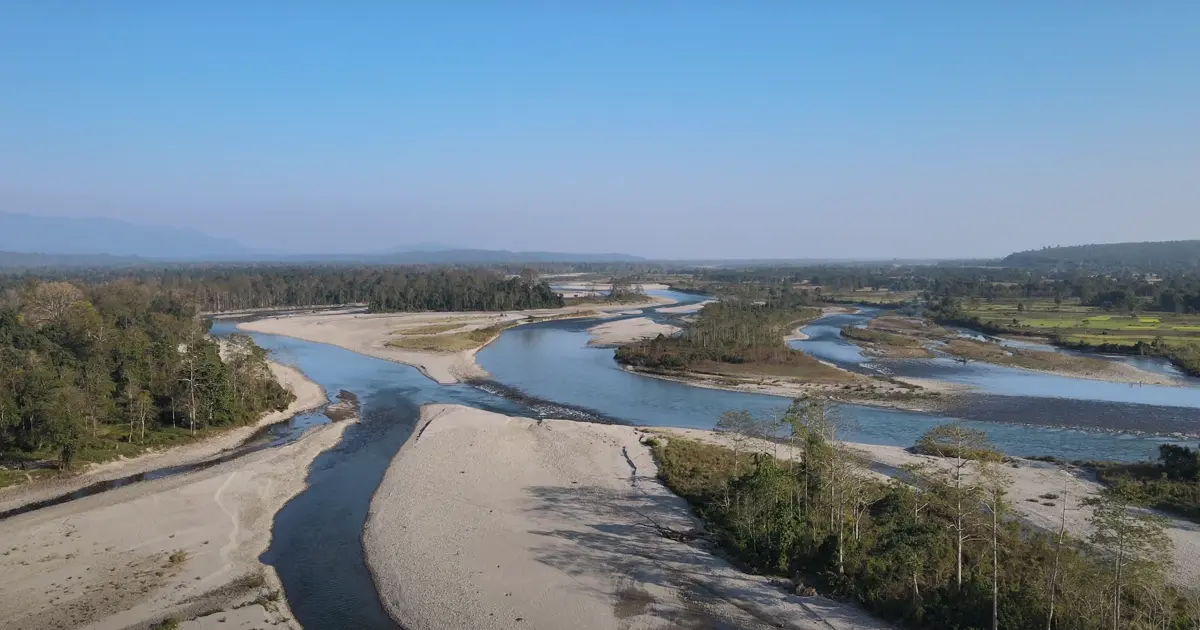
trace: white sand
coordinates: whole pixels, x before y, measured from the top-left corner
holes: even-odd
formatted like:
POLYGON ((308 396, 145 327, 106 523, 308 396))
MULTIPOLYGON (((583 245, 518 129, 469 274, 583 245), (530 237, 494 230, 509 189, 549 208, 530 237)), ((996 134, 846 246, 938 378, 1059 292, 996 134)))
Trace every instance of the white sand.
POLYGON ((590 336, 589 345, 611 346, 625 344, 644 339, 653 338, 661 335, 672 336, 681 329, 673 325, 657 323, 646 317, 638 317, 599 324, 588 329, 590 336))
POLYGON ((717 300, 709 299, 693 304, 687 304, 670 307, 664 307, 656 309, 659 313, 678 314, 696 313, 702 309, 707 305, 716 301, 717 300))
POLYGON ((95 483, 116 479, 163 468, 185 465, 208 459, 224 451, 238 446, 261 428, 287 419, 301 412, 315 409, 328 402, 326 392, 297 369, 271 361, 267 361, 272 373, 281 384, 296 395, 296 399, 283 411, 264 414, 255 425, 235 428, 203 441, 156 452, 150 452, 134 458, 124 458, 91 467, 79 475, 41 480, 36 482, 0 489, 0 512, 7 511, 29 503, 47 499, 80 489, 95 483))
POLYGON ((280 589, 276 574, 256 559, 269 545, 274 513, 305 486, 306 468, 319 453, 337 443, 348 422, 341 422, 312 429, 299 441, 286 446, 263 450, 196 472, 137 484, 0 521, 0 626, 9 630, 75 627, 105 629, 157 623, 170 616, 181 621, 204 615, 184 628, 298 627, 281 597, 264 607, 250 602, 280 589))
MULTIPOLYGON (((1103 487, 1087 473, 1077 468, 1019 458, 1011 458, 1019 467, 1005 466, 1004 470, 1013 480, 1008 495, 1012 510, 1028 523, 1048 531, 1057 532, 1061 524, 1063 497, 1068 500, 1067 531, 1071 535, 1084 540, 1091 534, 1091 528, 1088 522, 1093 510, 1079 506, 1085 498, 1098 496, 1103 487), (1051 494, 1059 496, 1054 499, 1040 498, 1051 494)), ((1173 579, 1180 585, 1200 584, 1200 525, 1163 513, 1170 524, 1168 533, 1175 545, 1173 579)), ((872 464, 872 471, 883 477, 896 477, 902 466, 916 464, 947 468, 951 465, 947 459, 914 454, 901 447, 853 443, 846 444, 862 454, 864 459, 872 464)), ((668 436, 674 434, 690 439, 726 446, 731 445, 726 435, 711 431, 684 429, 661 430, 668 436)), ((786 447, 773 442, 753 440, 753 448, 786 459, 790 457, 786 447)))
POLYGON ((784 337, 784 342, 797 341, 803 341, 809 339, 809 334, 802 332, 802 327, 809 325, 807 324, 797 327, 788 335, 784 337))
POLYGON ((558 629, 704 627, 831 629, 887 627, 850 606, 822 598, 790 596, 764 578, 742 574, 698 544, 682 543, 660 536, 651 521, 683 532, 699 527, 684 501, 667 491, 655 478, 656 468, 637 428, 515 418, 459 406, 437 405, 422 409, 422 425, 393 461, 373 499, 364 537, 367 558, 386 609, 401 625, 412 630, 489 628, 558 629))
POLYGON ((451 384, 472 378, 486 377, 487 373, 475 361, 474 354, 485 345, 469 350, 451 353, 407 350, 385 345, 398 331, 433 324, 461 323, 455 333, 534 318, 559 317, 598 312, 605 313, 659 305, 671 302, 663 298, 649 298, 645 304, 581 305, 562 308, 496 313, 445 313, 441 312, 368 314, 316 314, 266 318, 239 324, 238 328, 242 330, 287 336, 313 342, 332 344, 362 354, 412 366, 440 384, 451 384))

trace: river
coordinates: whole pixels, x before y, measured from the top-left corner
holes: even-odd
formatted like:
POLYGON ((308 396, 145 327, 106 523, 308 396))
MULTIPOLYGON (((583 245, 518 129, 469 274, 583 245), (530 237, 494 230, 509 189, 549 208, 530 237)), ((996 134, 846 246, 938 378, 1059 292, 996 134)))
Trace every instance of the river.
MULTIPOLYGON (((656 426, 711 428, 720 412, 730 409, 747 409, 761 414, 784 409, 789 401, 780 397, 707 389, 627 373, 614 364, 612 349, 587 347, 589 320, 559 320, 509 329, 476 356, 480 364, 500 384, 528 395, 513 397, 509 391, 466 385, 439 386, 412 368, 325 345, 270 335, 252 335, 278 361, 294 365, 331 393, 346 389, 359 397, 362 421, 349 429, 340 444, 316 459, 307 474, 309 486, 276 515, 271 546, 261 559, 277 569, 296 619, 306 627, 395 628, 380 604, 364 562, 360 540, 370 500, 393 456, 411 433, 421 404, 457 403, 509 414, 537 417, 588 417, 656 426)), ((1097 410, 1114 417, 1148 418, 1141 426, 1162 426, 1165 434, 1188 429, 1200 414, 1196 388, 1136 388, 1090 381, 1059 390, 1061 377, 1032 373, 1016 376, 972 365, 966 377, 950 368, 944 377, 979 386, 981 391, 949 416, 840 404, 835 410, 846 420, 845 439, 906 447, 932 426, 957 419, 982 430, 1005 452, 1021 455, 1053 455, 1064 458, 1136 460, 1155 456, 1158 444, 1175 440, 1168 435, 1147 435, 1133 429, 1117 430, 1094 421, 1097 410), (1053 423, 1035 419, 1034 408, 1067 414, 1053 423), (1178 390, 1162 405, 1159 390, 1178 390), (1063 394, 1097 396, 1089 400, 1066 398, 1063 394)), ((877 369, 838 334, 842 319, 822 318, 804 329, 811 338, 797 346, 822 358, 858 370, 877 369)), ((289 440, 307 424, 324 421, 322 416, 312 414, 296 418, 277 434, 289 440)), ((943 367, 935 361, 883 367, 927 375, 943 367)), ((654 291, 685 303, 698 302, 699 296, 654 291)), ((232 333, 236 322, 215 322, 214 334, 232 333)), ((648 308, 645 313, 657 319, 669 318, 648 308)))

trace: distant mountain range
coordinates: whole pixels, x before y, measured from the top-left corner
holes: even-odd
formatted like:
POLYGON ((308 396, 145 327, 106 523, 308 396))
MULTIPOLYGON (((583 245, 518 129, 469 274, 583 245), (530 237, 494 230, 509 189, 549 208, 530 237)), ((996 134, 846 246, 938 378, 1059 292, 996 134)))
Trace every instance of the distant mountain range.
POLYGON ((234 241, 210 236, 191 230, 175 228, 146 226, 107 218, 83 218, 47 217, 10 213, 0 213, 0 251, 22 253, 80 255, 134 256, 171 260, 202 259, 226 259, 250 255, 250 249, 234 241))
POLYGON ((1137 242, 1051 247, 1014 253, 1000 261, 1003 266, 1030 268, 1084 269, 1107 272, 1123 270, 1166 271, 1200 270, 1200 240, 1182 240, 1157 242, 1137 242))
POLYGON ((58 266, 123 266, 167 262, 245 262, 359 264, 492 264, 534 262, 614 262, 643 260, 638 257, 616 253, 588 254, 537 251, 529 252, 462 248, 436 243, 421 243, 397 247, 381 252, 333 254, 284 254, 257 252, 235 241, 211 236, 187 229, 147 226, 106 218, 45 217, 11 213, 0 213, 0 268, 23 268, 58 266))

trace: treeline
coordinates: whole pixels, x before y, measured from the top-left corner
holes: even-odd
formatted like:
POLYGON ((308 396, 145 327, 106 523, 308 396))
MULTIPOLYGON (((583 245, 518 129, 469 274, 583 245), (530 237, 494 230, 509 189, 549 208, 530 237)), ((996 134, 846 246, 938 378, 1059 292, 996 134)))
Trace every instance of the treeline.
POLYGON ((7 465, 55 457, 67 469, 78 456, 106 458, 195 434, 208 428, 244 424, 256 420, 264 411, 285 408, 294 397, 274 380, 266 363, 266 352, 245 335, 234 335, 223 347, 207 336, 193 304, 175 293, 130 281, 90 286, 34 281, 5 291, 0 299, 0 459, 7 465))
MULTIPOLYGON (((217 312, 234 310, 367 303, 372 311, 442 311, 507 310, 560 307, 564 302, 531 268, 515 276, 489 269, 424 268, 385 266, 217 266, 213 267, 125 270, 103 269, 73 272, 55 271, 51 276, 89 285, 109 284, 119 281, 129 281, 163 292, 204 312, 217 312)), ((0 286, 19 289, 30 282, 29 276, 0 275, 0 286)))
POLYGON ((1020 267, 1055 268, 1066 269, 1078 268, 1108 272, 1127 270, 1147 272, 1200 271, 1200 239, 1187 241, 1137 242, 1056 247, 1050 247, 1011 254, 1002 261, 1006 265, 1020 267))
POLYGON ((797 579, 799 592, 810 592, 812 584, 828 594, 855 599, 874 614, 909 628, 1001 628, 1012 630, 1124 628, 1191 629, 1200 624, 1200 599, 1170 585, 1171 544, 1160 519, 1133 508, 1136 502, 1120 487, 1091 502, 1093 535, 1082 541, 1066 533, 1067 511, 1079 509, 1079 498, 1046 494, 1040 501, 1062 507, 1062 521, 1048 533, 1025 526, 1015 517, 1008 493, 1011 482, 998 456, 972 460, 966 454, 991 452, 984 434, 954 424, 935 428, 924 441, 944 446, 942 463, 912 468, 905 473, 910 483, 878 481, 853 451, 837 441, 838 421, 817 399, 800 399, 779 419, 756 418, 747 412, 726 412, 717 425, 728 437, 728 449, 675 438, 653 444, 663 482, 689 501, 719 544, 752 570, 797 579))
POLYGON ((706 305, 700 313, 697 320, 680 334, 672 337, 663 336, 626 345, 617 349, 615 357, 619 363, 648 369, 683 370, 705 361, 736 364, 756 362, 785 363, 791 360, 802 360, 803 353, 790 348, 782 341, 790 329, 819 315, 819 310, 752 303, 735 300, 723 300, 706 305))

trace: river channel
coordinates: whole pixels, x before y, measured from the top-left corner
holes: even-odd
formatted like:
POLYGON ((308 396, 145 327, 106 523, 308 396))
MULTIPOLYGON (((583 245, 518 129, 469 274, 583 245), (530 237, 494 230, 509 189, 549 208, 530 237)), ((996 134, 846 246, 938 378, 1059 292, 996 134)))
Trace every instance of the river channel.
MULTIPOLYGON (((778 397, 701 388, 632 374, 615 365, 612 349, 589 347, 587 329, 596 321, 560 320, 509 329, 476 356, 500 387, 436 384, 410 367, 360 355, 336 347, 270 335, 252 335, 277 361, 294 365, 329 392, 352 391, 360 401, 361 421, 347 430, 340 444, 317 458, 306 475, 309 486, 276 515, 271 546, 261 559, 277 569, 296 619, 306 627, 395 628, 381 606, 365 564, 360 540, 371 497, 393 457, 411 433, 421 404, 457 403, 509 414, 536 417, 571 417, 659 426, 711 428, 720 412, 733 408, 765 413, 782 410, 789 401, 778 397)), ((1155 456, 1158 444, 1177 440, 1170 434, 1194 431, 1200 421, 1200 388, 1132 387, 1039 374, 989 373, 984 365, 957 372, 934 361, 874 366, 837 334, 843 322, 838 317, 821 319, 805 329, 811 338, 797 346, 819 357, 855 370, 887 370, 956 380, 980 388, 951 412, 939 415, 843 404, 836 409, 847 421, 846 440, 907 446, 932 426, 956 419, 986 431, 1001 449, 1016 455, 1053 455, 1067 459, 1138 460, 1155 456)), ((291 435, 324 417, 312 414, 293 419, 291 435)), ((215 322, 214 334, 232 333, 236 322, 215 322)), ((689 304, 701 298, 685 294, 655 292, 689 304)), ((670 317, 647 308, 646 314, 658 319, 670 317)))

